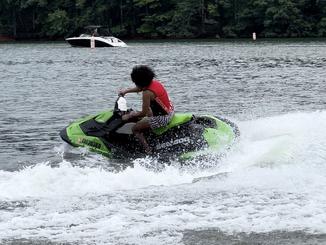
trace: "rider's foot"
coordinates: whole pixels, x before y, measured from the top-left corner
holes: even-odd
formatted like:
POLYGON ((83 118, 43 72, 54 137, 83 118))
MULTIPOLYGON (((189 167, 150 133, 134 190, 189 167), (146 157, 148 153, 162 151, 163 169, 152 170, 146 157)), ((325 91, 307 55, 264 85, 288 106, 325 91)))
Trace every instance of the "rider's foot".
POLYGON ((145 149, 145 153, 148 155, 152 155, 153 153, 152 148, 150 147, 146 147, 145 149))

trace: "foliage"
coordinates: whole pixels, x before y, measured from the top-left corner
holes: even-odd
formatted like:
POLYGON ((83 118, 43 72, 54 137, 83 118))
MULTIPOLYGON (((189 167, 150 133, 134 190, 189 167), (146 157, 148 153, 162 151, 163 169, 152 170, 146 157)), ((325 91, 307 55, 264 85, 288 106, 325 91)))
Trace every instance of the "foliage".
POLYGON ((248 0, 244 1, 236 0, 109 0, 58 0, 54 1, 48 0, 0 0, 0 33, 7 32, 13 36, 25 38, 37 37, 50 38, 61 37, 77 33, 82 27, 92 24, 108 26, 114 34, 123 37, 160 38, 230 37, 250 37, 253 31, 260 37, 293 37, 326 36, 326 0, 248 0))
POLYGON ((67 34, 69 23, 69 19, 67 14, 65 10, 56 10, 52 13, 48 14, 48 16, 46 20, 46 24, 44 30, 45 34, 48 36, 52 37, 59 36, 63 36, 66 32, 67 34))

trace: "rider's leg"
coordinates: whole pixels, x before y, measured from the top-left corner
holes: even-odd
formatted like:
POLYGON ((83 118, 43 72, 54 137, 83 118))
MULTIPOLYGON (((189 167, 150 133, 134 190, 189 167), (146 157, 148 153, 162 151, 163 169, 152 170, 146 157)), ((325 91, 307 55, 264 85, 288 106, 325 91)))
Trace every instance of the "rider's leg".
POLYGON ((150 128, 150 126, 148 118, 143 118, 143 119, 139 121, 134 125, 132 129, 133 133, 139 141, 140 141, 144 148, 147 154, 151 152, 151 149, 146 140, 143 134, 144 131, 150 128))

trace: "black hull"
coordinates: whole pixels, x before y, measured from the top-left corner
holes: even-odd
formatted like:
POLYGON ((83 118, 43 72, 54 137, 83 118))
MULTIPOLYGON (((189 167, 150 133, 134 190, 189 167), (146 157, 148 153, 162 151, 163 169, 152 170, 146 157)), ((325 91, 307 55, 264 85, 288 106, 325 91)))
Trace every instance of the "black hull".
MULTIPOLYGON (((155 155, 164 159, 178 156, 186 152, 194 152, 199 150, 208 146, 207 142, 203 139, 203 133, 206 127, 216 127, 214 120, 207 118, 204 120, 201 118, 196 118, 187 123, 171 129, 162 135, 157 135, 150 131, 144 134, 147 141, 155 155)), ((93 119, 88 120, 80 125, 81 130, 88 136, 98 137, 106 146, 109 150, 110 148, 115 158, 131 158, 138 157, 142 155, 146 155, 144 149, 134 135, 116 133, 115 131, 123 122, 120 120, 112 120, 113 118, 110 120, 118 123, 111 123, 105 124, 97 122, 93 119)), ((61 132, 62 139, 68 143, 71 144, 64 128, 61 132)))
MULTIPOLYGON (((173 128, 164 134, 159 136, 156 135, 150 131, 144 134, 145 138, 152 149, 153 154, 160 158, 172 158, 180 155, 185 152, 196 151, 208 146, 202 135, 204 128, 203 126, 195 125, 192 123, 188 123, 190 124, 183 125, 177 128, 173 128)), ((104 138, 103 141, 106 145, 112 149, 117 149, 113 152, 116 157, 123 158, 127 157, 131 158, 136 157, 142 154, 146 155, 143 148, 139 142, 134 135, 124 135, 112 133, 104 138)))
MULTIPOLYGON (((76 47, 86 47, 90 48, 91 46, 91 41, 86 39, 82 39, 78 40, 77 39, 73 40, 67 40, 67 41, 71 46, 76 47)), ((95 47, 113 47, 113 46, 104 42, 103 42, 96 40, 95 41, 95 47)))

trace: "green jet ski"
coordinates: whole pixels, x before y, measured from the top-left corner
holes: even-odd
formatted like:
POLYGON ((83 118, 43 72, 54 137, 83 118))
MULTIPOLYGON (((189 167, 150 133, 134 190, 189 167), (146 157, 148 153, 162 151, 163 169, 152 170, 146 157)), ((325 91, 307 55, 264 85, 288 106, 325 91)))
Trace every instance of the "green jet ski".
MULTIPOLYGON (((148 144, 152 147, 153 155, 159 158, 170 158, 189 159, 204 151, 222 152, 231 146, 239 134, 238 126, 228 120, 216 117, 210 115, 196 116, 190 113, 175 113, 173 119, 167 126, 146 132, 145 135, 148 144)), ((111 158, 132 158, 143 157, 146 155, 142 146, 132 133, 132 128, 135 122, 130 121, 122 121, 121 116, 131 111, 127 109, 127 103, 124 97, 119 97, 116 102, 114 110, 106 111, 95 115, 82 118, 70 124, 60 132, 60 136, 66 142, 75 147, 87 147, 92 151, 100 153, 111 158)))

